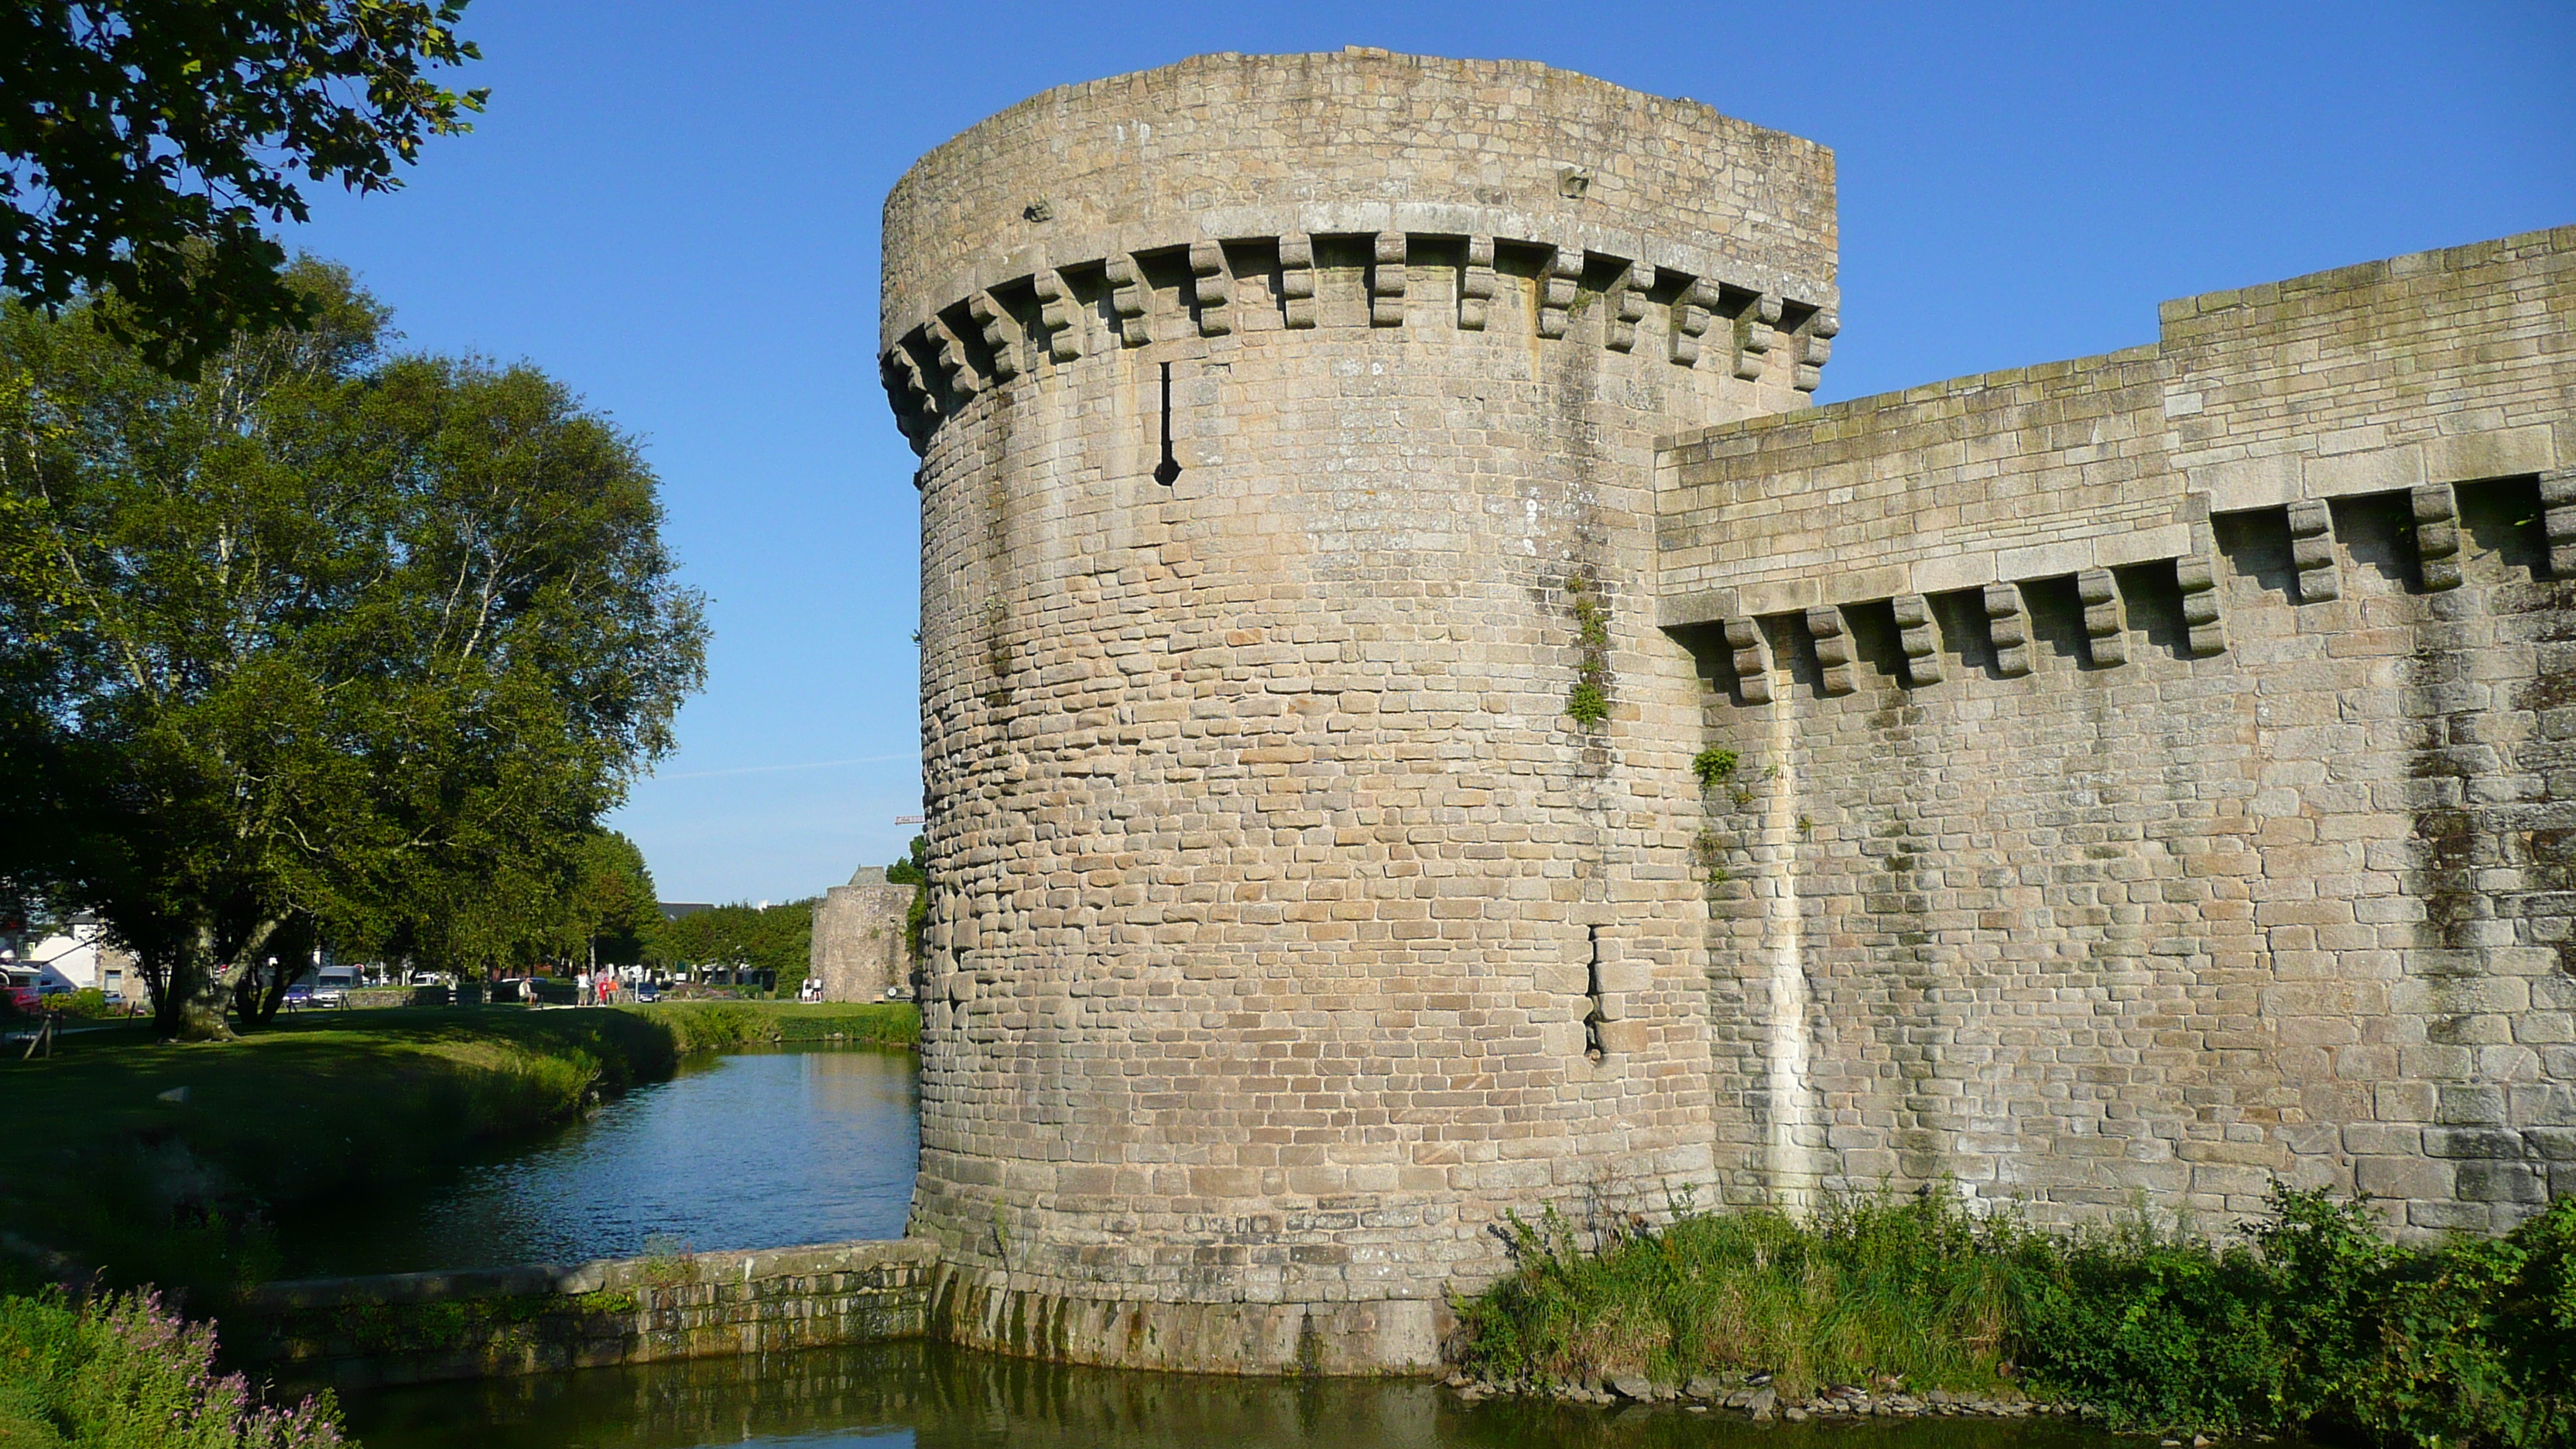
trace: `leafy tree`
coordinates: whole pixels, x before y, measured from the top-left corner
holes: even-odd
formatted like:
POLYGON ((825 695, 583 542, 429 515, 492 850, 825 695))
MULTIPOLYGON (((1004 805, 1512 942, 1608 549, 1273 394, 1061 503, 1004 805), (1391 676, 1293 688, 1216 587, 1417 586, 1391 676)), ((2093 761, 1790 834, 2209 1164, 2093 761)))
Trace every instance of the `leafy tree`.
POLYGON ((669 749, 672 713, 703 676, 700 601, 673 581, 651 475, 629 441, 534 369, 380 352, 384 312, 335 269, 305 262, 292 275, 313 323, 235 341, 192 383, 175 382, 74 316, 0 306, 0 508, 14 540, 0 552, 0 670, 27 688, 0 711, 0 755, 32 772, 15 784, 46 857, 16 862, 57 897, 98 910, 137 956, 165 1032, 217 1037, 226 999, 278 929, 301 915, 342 948, 375 947, 460 970, 527 949, 577 877, 580 847, 641 765, 669 749))
POLYGON ((927 920, 930 892, 929 851, 931 846, 927 836, 917 834, 910 842, 907 856, 889 865, 886 875, 889 884, 914 884, 915 890, 907 908, 905 928, 908 959, 917 966, 921 958, 921 937, 927 920))
POLYGON ((297 178, 337 180, 358 193, 392 190, 426 138, 465 132, 488 92, 453 93, 426 75, 480 57, 455 31, 465 0, 24 0, 0 8, 0 286, 51 312, 108 289, 118 305, 86 310, 150 364, 190 378, 239 332, 310 320, 311 295, 288 280, 284 251, 261 225, 309 215, 297 178))
POLYGON ((722 905, 660 924, 648 948, 648 959, 665 969, 686 966, 771 971, 778 991, 792 991, 810 967, 813 898, 802 900, 761 906, 740 902, 722 905))
POLYGON ((653 883, 641 851, 622 833, 596 830, 583 840, 576 856, 576 874, 566 896, 562 924, 562 956, 574 960, 594 959, 605 964, 629 965, 642 963, 648 938, 662 925, 653 883))

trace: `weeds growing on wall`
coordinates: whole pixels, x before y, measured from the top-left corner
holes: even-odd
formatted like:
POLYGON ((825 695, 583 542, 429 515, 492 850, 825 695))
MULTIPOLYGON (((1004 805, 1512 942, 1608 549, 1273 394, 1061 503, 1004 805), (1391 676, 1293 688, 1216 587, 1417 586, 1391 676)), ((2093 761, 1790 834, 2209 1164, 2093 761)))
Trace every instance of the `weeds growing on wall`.
POLYGON ((1470 1367, 1494 1380, 1563 1381, 1638 1371, 1671 1383, 1705 1373, 1772 1373, 1784 1396, 1899 1376, 1912 1388, 2026 1393, 2093 1404, 2116 1427, 2214 1433, 2321 1431, 2423 1449, 2548 1449, 2576 1444, 2576 1197, 2563 1198, 2509 1236, 2403 1249, 2382 1241, 2364 1210, 2319 1193, 2278 1190, 2263 1221, 2229 1242, 2132 1225, 2070 1237, 2031 1230, 2011 1213, 1976 1218, 1947 1192, 1834 1198, 1805 1223, 1768 1210, 1682 1215, 1665 1228, 1632 1222, 1587 1254, 1560 1220, 1516 1224, 1519 1270, 1462 1308, 1470 1367))
POLYGON ((1599 582, 1586 573, 1570 574, 1565 583, 1582 658, 1563 713, 1589 731, 1608 719, 1610 700, 1609 633, 1610 611, 1600 595, 1599 582))
POLYGON ((1691 768, 1703 794, 1714 790, 1734 775, 1740 763, 1740 757, 1737 751, 1712 747, 1701 751, 1693 759, 1691 768))

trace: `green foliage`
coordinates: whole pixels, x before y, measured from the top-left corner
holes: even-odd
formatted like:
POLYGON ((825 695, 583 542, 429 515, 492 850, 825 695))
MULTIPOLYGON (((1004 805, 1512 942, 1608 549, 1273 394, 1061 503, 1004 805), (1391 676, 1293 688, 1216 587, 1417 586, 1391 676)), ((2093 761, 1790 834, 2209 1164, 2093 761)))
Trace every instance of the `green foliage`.
POLYGON ((118 303, 94 315, 154 366, 191 376, 236 334, 310 319, 312 300, 281 275, 284 252, 261 228, 261 217, 308 219, 295 172, 364 193, 392 190, 426 138, 464 132, 486 93, 457 94, 430 82, 425 72, 479 58, 454 32, 464 0, 241 0, 177 6, 125 3, 15 5, 0 11, 0 290, 58 309, 82 293, 112 288, 118 303))
POLYGON ((911 839, 906 858, 896 861, 887 868, 888 884, 913 884, 916 888, 907 908, 905 926, 908 959, 916 963, 921 960, 921 939, 928 913, 930 897, 930 842, 927 836, 917 835, 911 839))
POLYGON ((289 276, 312 315, 305 327, 239 340, 183 385, 71 318, 0 305, 0 603, 0 805, 29 825, 0 846, 0 872, 62 904, 94 907, 138 958, 165 1030, 218 1035, 228 987, 268 955, 281 928, 462 971, 528 960, 556 930, 583 843, 638 769, 670 748, 672 714, 703 677, 701 608, 660 543, 655 481, 631 442, 533 369, 381 353, 386 313, 336 269, 303 262, 289 276))
POLYGON ((1624 1226, 1597 1253, 1579 1253, 1567 1225, 1552 1215, 1539 1226, 1515 1221, 1520 1270, 1464 1307, 1471 1366, 1492 1377, 1559 1380, 1617 1372, 1641 1372, 1674 1382, 1702 1373, 1771 1372, 1785 1394, 1803 1394, 1823 1384, 1867 1382, 1872 1374, 1898 1374, 1917 1386, 1993 1390, 2003 1369, 2015 1277, 2026 1271, 2034 1240, 2011 1218, 1977 1221, 1949 1196, 1928 1192, 1906 1199, 1872 1196, 1829 1199, 1811 1223, 1768 1210, 1682 1217, 1660 1231, 1638 1222, 1624 1226))
POLYGON ((562 961, 585 962, 595 953, 598 962, 621 965, 642 963, 651 937, 662 927, 655 888, 639 847, 621 833, 596 829, 584 836, 574 855, 574 876, 563 894, 556 939, 550 945, 562 961))
POLYGON ((47 998, 44 1003, 44 1009, 65 1017, 80 1019, 100 1019, 116 1014, 117 1008, 111 1007, 103 991, 96 988, 84 988, 47 998))
POLYGON ((1581 679, 1570 691, 1564 713, 1579 725, 1589 728, 1599 724, 1608 717, 1609 707, 1607 695, 1599 684, 1589 679, 1581 679))
POLYGON ((791 994, 810 968, 813 899, 759 906, 738 901, 658 924, 648 945, 646 956, 658 966, 735 967, 772 971, 779 990, 791 994))
POLYGON ((188 1325, 149 1292, 112 1296, 74 1309, 54 1295, 0 1299, 0 1442, 85 1449, 313 1449, 345 1443, 337 1408, 327 1394, 290 1407, 267 1406, 242 1375, 218 1373, 214 1366, 216 1343, 212 1324, 188 1325))
POLYGON ((917 835, 911 839, 906 856, 887 866, 886 878, 889 884, 921 884, 928 880, 928 859, 930 844, 927 836, 917 835))
POLYGON ((1708 748, 1698 753, 1691 762, 1691 769, 1703 793, 1714 789, 1733 775, 1741 759, 1736 751, 1719 748, 1708 748))
POLYGON ((1700 1373, 1773 1372, 1785 1393, 1896 1374, 1917 1388, 2024 1389, 2093 1404, 2115 1427, 2224 1435, 2340 1429, 2380 1443, 2425 1448, 2562 1449, 2576 1442, 2576 1197, 2562 1198, 2510 1235, 2408 1250, 2384 1242, 2364 1208, 2317 1193, 2276 1188, 2268 1215, 2237 1241, 2221 1243, 2136 1222, 2066 1238, 2034 1232, 2009 1215, 1977 1220, 1946 1193, 1835 1198, 1804 1224, 1768 1210, 1682 1216, 1661 1231, 1629 1223, 1587 1255, 1559 1219, 1517 1227, 1519 1270, 1462 1308, 1470 1365, 1493 1377, 1547 1380, 1641 1371, 1669 1381, 1700 1373))
POLYGON ((1581 728, 1592 729, 1607 720, 1610 710, 1609 626, 1611 613, 1598 597, 1599 583, 1587 573, 1570 574, 1564 583, 1581 653, 1576 681, 1569 692, 1564 713, 1581 728))

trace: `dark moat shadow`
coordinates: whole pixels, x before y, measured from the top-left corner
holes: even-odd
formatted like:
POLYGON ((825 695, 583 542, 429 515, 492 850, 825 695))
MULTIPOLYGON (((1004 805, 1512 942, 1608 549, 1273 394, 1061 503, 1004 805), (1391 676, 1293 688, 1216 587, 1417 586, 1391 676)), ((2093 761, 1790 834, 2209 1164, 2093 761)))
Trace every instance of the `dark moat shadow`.
POLYGON ((917 1445, 929 1449, 1395 1449, 1797 1449, 2112 1449, 2118 1438, 2063 1421, 1942 1418, 1757 1424, 1740 1414, 1666 1404, 1602 1408, 1533 1401, 1493 1400, 1472 1406, 1430 1380, 1232 1378, 1057 1366, 916 1342, 585 1371, 375 1391, 348 1399, 349 1425, 370 1449, 413 1449, 470 1444, 479 1449, 688 1449, 716 1445, 917 1445))

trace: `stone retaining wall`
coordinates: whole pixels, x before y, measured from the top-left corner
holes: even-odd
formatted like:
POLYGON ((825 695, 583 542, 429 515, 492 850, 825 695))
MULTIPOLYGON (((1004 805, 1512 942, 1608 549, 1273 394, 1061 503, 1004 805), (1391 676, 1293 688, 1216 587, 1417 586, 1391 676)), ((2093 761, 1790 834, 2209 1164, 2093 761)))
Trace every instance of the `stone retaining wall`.
POLYGON ((923 1335, 936 1248, 918 1241, 864 1241, 766 1250, 273 1283, 254 1290, 222 1319, 230 1358, 346 1387, 463 1379, 836 1346, 923 1335))

